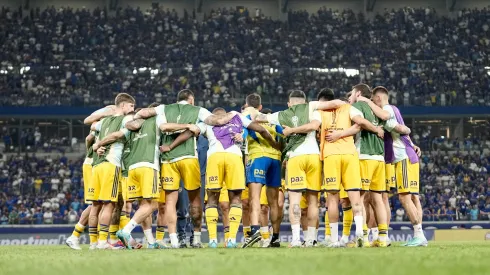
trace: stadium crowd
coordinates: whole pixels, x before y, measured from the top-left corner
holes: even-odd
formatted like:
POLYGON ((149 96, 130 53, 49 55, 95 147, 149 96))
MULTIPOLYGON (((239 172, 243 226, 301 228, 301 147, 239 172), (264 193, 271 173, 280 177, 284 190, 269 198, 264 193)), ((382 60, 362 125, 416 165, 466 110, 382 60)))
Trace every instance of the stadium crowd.
POLYGON ((198 21, 194 12, 186 12, 180 18, 175 10, 159 8, 144 11, 137 8, 121 8, 110 17, 105 9, 92 10, 51 7, 27 11, 1 8, 0 23, 3 27, 0 31, 0 106, 31 106, 48 105, 97 106, 109 104, 118 92, 127 92, 134 95, 139 104, 146 105, 154 101, 163 103, 174 102, 176 91, 186 87, 196 91, 197 104, 208 107, 219 104, 232 106, 242 101, 244 95, 257 91, 267 101, 283 101, 288 89, 297 88, 304 90, 311 98, 322 87, 332 87, 345 92, 354 84, 361 82, 389 87, 392 103, 398 105, 490 105, 490 94, 483 92, 490 88, 490 77, 483 64, 488 64, 490 39, 487 9, 462 10, 453 18, 439 16, 431 8, 388 10, 369 19, 351 10, 335 11, 324 8, 313 14, 301 11, 289 12, 287 22, 273 20, 263 15, 255 17, 247 11, 219 9, 205 15, 204 21, 198 21))
MULTIPOLYGON (((83 200, 83 183, 81 169, 83 159, 72 161, 63 156, 54 158, 39 158, 34 155, 24 155, 12 156, 0 155, 0 224, 51 224, 76 223, 80 214, 85 207, 83 200)), ((422 155, 420 180, 423 192, 421 197, 425 221, 490 220, 490 154, 468 153, 449 153, 445 151, 439 151, 422 155)), ((392 221, 408 221, 405 213, 397 196, 391 196, 392 221)), ((288 213, 288 203, 286 199, 284 213, 287 221, 288 213)), ((323 205, 320 212, 321 217, 326 213, 323 205)))

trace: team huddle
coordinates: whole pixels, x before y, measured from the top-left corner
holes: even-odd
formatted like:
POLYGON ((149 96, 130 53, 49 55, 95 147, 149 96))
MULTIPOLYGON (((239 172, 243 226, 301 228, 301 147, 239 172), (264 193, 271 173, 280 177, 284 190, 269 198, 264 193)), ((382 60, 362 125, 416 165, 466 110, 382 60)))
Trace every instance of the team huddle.
POLYGON ((406 127, 399 110, 388 102, 388 90, 383 87, 371 88, 364 84, 357 84, 344 100, 336 99, 333 90, 321 89, 316 101, 307 102, 305 94, 298 90, 290 91, 287 110, 273 113, 262 108, 260 95, 250 94, 241 112, 227 112, 222 108, 215 108, 212 113, 201 107, 194 106, 194 94, 188 89, 179 92, 177 103, 167 105, 153 104, 146 108, 135 110, 135 99, 126 93, 118 94, 113 105, 98 110, 85 119, 85 124, 91 125, 91 134, 86 138, 87 154, 83 167, 85 201, 91 205, 85 209, 66 244, 73 249, 80 249, 79 238, 87 225, 90 239, 90 249, 138 249, 143 246, 132 238, 131 233, 140 224, 150 249, 181 248, 177 234, 177 212, 176 207, 181 181, 188 194, 190 203, 190 213, 194 229, 191 247, 198 248, 203 247, 201 240, 202 217, 201 174, 196 148, 199 134, 209 141, 205 178, 205 219, 209 236, 209 249, 218 247, 218 233, 219 207, 221 209, 225 240, 224 247, 238 248, 237 236, 241 223, 245 238, 241 248, 253 247, 257 242, 262 247, 280 247, 280 232, 286 191, 289 199, 289 219, 293 237, 288 247, 311 247, 317 245, 318 235, 320 195, 326 196, 325 241, 321 244, 327 247, 368 246, 384 247, 389 246, 388 230, 391 213, 388 198, 389 189, 395 188, 414 229, 414 237, 404 246, 428 246, 422 228, 422 210, 419 198, 419 165, 420 149, 409 140, 410 129, 406 127), (158 209, 156 237, 152 233, 152 213, 158 209), (343 232, 339 237, 339 203, 342 207, 343 232), (128 217, 134 201, 138 201, 139 207, 132 217, 128 217), (355 223, 355 240, 350 242, 351 224, 355 223), (163 239, 167 231, 171 242, 167 245, 163 239), (368 232, 372 232, 373 242, 369 243, 368 232), (272 237, 269 232, 269 222, 272 228, 272 237))

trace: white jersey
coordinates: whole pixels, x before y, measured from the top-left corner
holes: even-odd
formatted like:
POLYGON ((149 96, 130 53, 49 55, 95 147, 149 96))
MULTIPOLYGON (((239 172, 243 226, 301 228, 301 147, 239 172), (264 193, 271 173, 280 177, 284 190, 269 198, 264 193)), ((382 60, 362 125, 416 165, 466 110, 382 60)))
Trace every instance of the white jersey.
MULTIPOLYGON (((201 135, 206 136, 209 142, 209 148, 207 152, 208 159, 212 154, 221 152, 232 153, 242 157, 241 145, 235 144, 228 148, 224 149, 222 144, 216 137, 212 128, 217 126, 209 126, 202 122, 201 121, 198 125, 201 131, 201 135)), ((239 114, 243 127, 247 128, 252 122, 251 120, 240 114, 239 114)))
MULTIPOLYGON (((315 154, 319 156, 320 152, 316 136, 316 131, 311 131, 313 132, 308 133, 304 142, 300 145, 294 150, 288 153, 290 158, 297 156, 315 154)), ((316 107, 316 102, 309 102, 309 122, 316 120, 321 123, 322 119, 320 114, 316 107)), ((267 119, 269 123, 281 126, 279 120, 279 112, 267 115, 267 119)))
POLYGON ((401 140, 400 138, 400 134, 393 130, 399 124, 395 116, 395 114, 393 108, 389 105, 384 105, 383 110, 387 111, 390 113, 390 117, 386 122, 384 128, 385 130, 389 131, 392 137, 393 141, 393 146, 394 154, 395 158, 394 163, 396 163, 403 160, 408 158, 405 145, 401 140))

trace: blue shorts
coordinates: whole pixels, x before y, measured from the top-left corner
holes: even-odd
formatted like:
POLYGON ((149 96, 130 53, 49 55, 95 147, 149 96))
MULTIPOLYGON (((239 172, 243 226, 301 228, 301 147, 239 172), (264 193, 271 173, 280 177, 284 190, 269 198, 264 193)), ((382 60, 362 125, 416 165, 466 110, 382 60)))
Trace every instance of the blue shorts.
POLYGON ((280 160, 273 159, 268 157, 262 157, 258 158, 249 160, 246 166, 246 181, 247 185, 250 183, 259 183, 265 185, 269 187, 281 187, 281 168, 282 166, 280 160))

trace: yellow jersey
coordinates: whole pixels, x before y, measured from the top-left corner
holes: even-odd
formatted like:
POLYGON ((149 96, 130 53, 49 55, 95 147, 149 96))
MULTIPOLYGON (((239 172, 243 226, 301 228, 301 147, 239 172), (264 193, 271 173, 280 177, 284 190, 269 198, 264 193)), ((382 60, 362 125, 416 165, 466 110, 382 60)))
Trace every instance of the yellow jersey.
POLYGON ((326 135, 330 132, 335 131, 342 131, 351 127, 352 126, 350 113, 351 105, 345 104, 338 108, 338 109, 326 111, 321 111, 322 120, 321 129, 321 142, 320 146, 321 154, 321 158, 323 159, 328 156, 332 155, 351 154, 357 154, 356 148, 354 142, 354 138, 351 136, 340 139, 332 143, 325 140, 326 135))
MULTIPOLYGON (((266 157, 278 160, 281 160, 281 151, 278 150, 272 147, 267 140, 266 140, 259 134, 251 130, 247 130, 248 155, 249 159, 254 159, 262 157, 266 157)), ((282 128, 276 125, 268 123, 260 123, 272 136, 277 142, 282 134, 282 128)), ((252 120, 255 115, 259 113, 255 108, 248 107, 244 110, 243 114, 252 120)))

